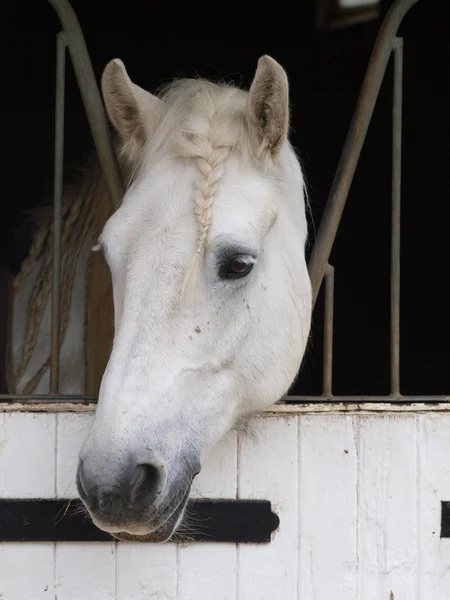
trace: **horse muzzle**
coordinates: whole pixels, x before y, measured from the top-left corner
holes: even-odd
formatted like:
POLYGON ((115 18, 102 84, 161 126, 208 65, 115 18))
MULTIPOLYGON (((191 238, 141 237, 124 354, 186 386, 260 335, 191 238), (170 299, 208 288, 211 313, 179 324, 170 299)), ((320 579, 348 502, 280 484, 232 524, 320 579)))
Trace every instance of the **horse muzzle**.
POLYGON ((165 541, 169 539, 180 522, 188 499, 193 479, 200 469, 195 470, 189 469, 183 473, 170 478, 165 465, 157 461, 147 462, 137 461, 130 458, 120 470, 97 467, 95 463, 80 459, 77 472, 77 487, 81 500, 88 510, 95 525, 121 539, 145 538, 154 541, 165 541))

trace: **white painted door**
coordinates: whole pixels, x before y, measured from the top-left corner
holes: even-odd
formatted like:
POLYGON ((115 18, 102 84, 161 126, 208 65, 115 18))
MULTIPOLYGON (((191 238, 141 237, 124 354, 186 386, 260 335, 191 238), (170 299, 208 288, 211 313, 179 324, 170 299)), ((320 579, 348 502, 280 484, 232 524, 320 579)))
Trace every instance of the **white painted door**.
MULTIPOLYGON (((297 414, 268 414, 254 419, 255 441, 232 433, 217 446, 197 481, 195 495, 205 497, 270 499, 281 524, 267 545, 200 543, 183 546, 170 543, 164 545, 112 543, 0 543, 0 600, 9 600, 441 600, 450 600, 450 539, 440 539, 440 500, 450 500, 450 412, 333 414, 328 412, 305 413, 300 408, 297 414)), ((4 498, 65 497, 75 494, 74 479, 77 452, 91 424, 91 413, 34 414, 0 412, 0 496, 4 498)))

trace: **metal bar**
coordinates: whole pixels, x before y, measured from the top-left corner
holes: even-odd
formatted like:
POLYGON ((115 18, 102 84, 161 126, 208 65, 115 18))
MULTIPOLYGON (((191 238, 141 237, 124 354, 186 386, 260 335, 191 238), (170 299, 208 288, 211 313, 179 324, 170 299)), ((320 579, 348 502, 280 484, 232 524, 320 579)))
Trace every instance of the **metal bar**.
POLYGON ((325 309, 324 332, 323 374, 323 395, 328 397, 332 395, 333 357, 333 334, 334 312, 334 280, 335 272, 334 267, 328 263, 325 278, 325 309))
POLYGON ((112 201, 113 209, 117 209, 120 205, 123 191, 122 179, 117 160, 112 144, 107 120, 87 49, 82 31, 75 13, 69 2, 65 0, 48 0, 57 13, 64 30, 66 42, 69 51, 87 116, 101 166, 105 179, 108 192, 112 201))
POLYGON ((64 118, 65 86, 65 56, 66 48, 64 33, 58 33, 57 38, 56 83, 55 124, 54 188, 53 238, 52 297, 51 334, 50 386, 50 394, 57 393, 59 384, 60 344, 61 273, 61 229, 62 225, 61 221, 62 207, 63 182, 64 146, 64 118))
POLYGON ((380 29, 369 63, 352 120, 325 209, 312 251, 309 263, 309 271, 313 292, 313 305, 314 307, 343 211, 375 105, 392 49, 397 31, 405 15, 419 0, 397 0, 389 10, 380 29))
POLYGON ((392 213, 391 236, 391 346, 391 396, 400 396, 400 263, 401 209, 401 171, 402 129, 402 86, 403 64, 403 39, 396 38, 394 49, 394 81, 393 104, 393 129, 392 152, 392 213))
MULTIPOLYGON (((80 501, 76 496, 71 495, 61 498, 0 498, 0 542, 3 550, 5 543, 61 542, 82 542, 86 543, 111 542, 113 538, 110 534, 96 527, 91 519, 86 519, 84 511, 79 511, 80 501)), ((188 510, 191 520, 196 523, 195 531, 185 529, 185 534, 177 535, 177 539, 167 543, 193 542, 271 544, 271 533, 280 526, 280 517, 273 512, 274 508, 271 501, 263 499, 238 499, 209 498, 188 500, 188 510)), ((140 543, 152 543, 151 537, 141 536, 140 543)), ((134 598, 149 598, 149 595, 133 595, 134 598)), ((128 537, 124 533, 120 539, 126 543, 128 537)))

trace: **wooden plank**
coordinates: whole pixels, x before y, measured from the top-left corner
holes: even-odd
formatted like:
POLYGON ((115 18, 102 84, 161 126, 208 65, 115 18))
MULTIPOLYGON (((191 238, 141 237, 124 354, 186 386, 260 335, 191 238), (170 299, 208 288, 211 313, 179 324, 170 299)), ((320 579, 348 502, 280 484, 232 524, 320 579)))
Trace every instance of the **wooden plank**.
POLYGON ((117 546, 117 600, 152 599, 177 600, 177 552, 176 545, 127 543, 120 542, 117 546))
MULTIPOLYGON (((350 396, 346 402, 319 401, 284 404, 275 404, 256 414, 260 416, 272 416, 278 414, 307 414, 324 413, 339 414, 343 413, 352 414, 407 413, 450 413, 450 396, 443 396, 442 401, 430 402, 422 402, 410 401, 406 398, 404 403, 390 402, 386 399, 380 398, 378 402, 356 402, 350 396)), ((96 403, 84 404, 69 402, 49 403, 35 402, 31 403, 5 402, 0 402, 0 412, 51 413, 94 413, 96 409, 96 403)))
POLYGON ((419 475, 418 480, 419 501, 417 506, 418 512, 418 546, 419 550, 418 571, 418 599, 423 600, 447 600, 450 596, 450 539, 440 539, 441 513, 441 500, 450 500, 450 461, 449 457, 450 439, 450 416, 423 415, 419 417, 418 444, 419 475))
MULTIPOLYGON (((236 596, 236 545, 231 543, 226 544, 200 543, 202 544, 179 545, 177 551, 177 566, 178 570, 177 591, 177 600, 234 600, 236 596)), ((216 498, 235 499, 237 490, 237 436, 235 432, 230 432, 215 446, 205 460, 200 473, 194 482, 193 497, 202 498, 216 498)), ((196 527, 195 522, 191 523, 187 522, 187 529, 196 527)))
POLYGON ((355 402, 349 397, 347 402, 330 402, 332 401, 321 402, 282 404, 273 405, 258 414, 262 416, 272 416, 275 414, 314 414, 318 413, 341 414, 377 414, 384 413, 389 414, 404 413, 408 414, 425 413, 450 413, 450 397, 445 397, 448 401, 435 403, 425 402, 408 402, 406 398, 404 403, 395 402, 393 403, 380 398, 379 402, 355 402))
POLYGON ((26 498, 39 497, 46 498, 54 496, 55 488, 55 415, 49 414, 4 414, 2 426, 0 430, 0 496, 4 498, 13 498, 17 497, 26 498))
POLYGON ((316 600, 349 600, 357 598, 357 467, 359 448, 358 417, 331 415, 300 416, 299 439, 299 557, 298 566, 299 572, 298 599, 310 598, 316 600))
POLYGON ((78 497, 76 486, 76 473, 78 461, 78 454, 88 434, 93 421, 93 415, 82 413, 57 414, 57 467, 56 490, 58 498, 67 498, 78 497))
POLYGON ((19 543, 0 544, 0 600, 53 600, 54 596, 54 543, 25 544, 19 543))
POLYGON ((115 600, 116 596, 115 573, 116 562, 115 549, 115 542, 111 543, 58 543, 56 548, 55 565, 55 596, 59 600, 115 600))
MULTIPOLYGON (((59 600, 83 600, 89 598, 103 600, 115 599, 116 544, 112 542, 98 543, 74 543, 58 542, 56 546, 55 561, 55 593, 59 600)), ((78 453, 89 431, 93 416, 88 414, 59 414, 57 418, 57 433, 56 462, 57 466, 56 481, 56 497, 77 497, 75 479, 78 453)))
POLYGON ((234 600, 236 596, 236 544, 214 544, 202 543, 185 547, 180 546, 178 550, 178 591, 177 600, 216 600, 234 600))
POLYGON ((293 600, 297 599, 297 527, 298 523, 297 472, 297 446, 298 442, 297 417, 290 416, 265 419, 256 418, 251 422, 256 439, 247 435, 240 435, 238 447, 238 496, 242 498, 271 500, 274 512, 280 517, 280 526, 273 535, 271 543, 264 545, 240 545, 238 549, 237 598, 241 600, 253 600, 257 598, 268 600, 288 599, 293 600))
POLYGON ((358 543, 359 571, 358 600, 375 600, 395 598, 413 600, 423 600, 417 597, 417 548, 416 527, 417 509, 416 416, 400 416, 360 417, 360 443, 358 473, 358 543))
POLYGON ((194 481, 192 488, 191 498, 236 498, 237 480, 237 436, 235 431, 229 433, 213 448, 205 459, 201 471, 194 481))
POLYGON ((96 409, 96 404, 92 403, 88 404, 81 404, 73 402, 55 402, 49 403, 36 401, 36 402, 0 402, 0 413, 53 413, 94 413, 96 409))
MULTIPOLYGON (((24 414, 0 414, 0 494, 2 498, 20 497, 29 498, 36 494, 44 498, 53 497, 55 489, 55 415, 47 414, 38 415, 24 414)), ((54 597, 54 543, 42 543, 31 545, 16 543, 0 543, 0 598, 6 600, 42 600, 54 597)))

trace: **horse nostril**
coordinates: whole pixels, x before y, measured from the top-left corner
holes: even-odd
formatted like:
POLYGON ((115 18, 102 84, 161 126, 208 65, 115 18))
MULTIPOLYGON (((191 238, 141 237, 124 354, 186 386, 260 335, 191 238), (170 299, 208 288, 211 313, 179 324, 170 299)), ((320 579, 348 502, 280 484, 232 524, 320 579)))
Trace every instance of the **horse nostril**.
POLYGON ((135 467, 133 475, 130 482, 130 498, 132 503, 134 503, 145 499, 146 502, 150 502, 154 501, 161 491, 163 486, 164 480, 163 469, 157 467, 151 464, 140 464, 135 467))
POLYGON ((148 463, 136 464, 133 460, 122 470, 120 474, 103 470, 96 465, 87 465, 80 460, 77 472, 77 485, 80 497, 91 510, 111 511, 121 507, 130 509, 135 505, 149 505, 154 502, 163 490, 166 479, 165 468, 148 463))

